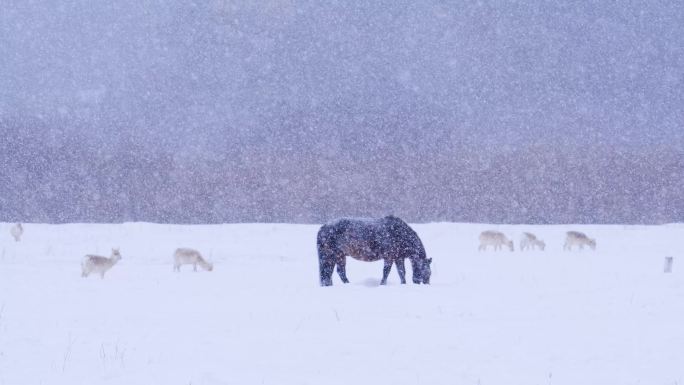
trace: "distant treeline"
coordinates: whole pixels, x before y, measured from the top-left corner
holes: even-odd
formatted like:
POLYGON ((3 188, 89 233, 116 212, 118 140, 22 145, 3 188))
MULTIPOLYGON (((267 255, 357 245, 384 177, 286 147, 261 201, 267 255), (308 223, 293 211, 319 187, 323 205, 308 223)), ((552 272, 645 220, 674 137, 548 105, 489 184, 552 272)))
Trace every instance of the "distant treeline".
POLYGON ((415 145, 410 138, 392 138, 388 142, 376 141, 372 151, 347 151, 344 143, 311 143, 303 140, 288 149, 267 142, 228 147, 222 152, 188 156, 161 146, 137 142, 132 135, 124 135, 106 144, 82 135, 79 130, 52 129, 38 123, 5 119, 0 121, 0 222, 107 222, 140 221, 173 223, 274 222, 319 223, 341 216, 377 216, 393 213, 412 222, 448 221, 502 223, 660 223, 684 221, 684 149, 671 147, 616 150, 604 144, 596 147, 554 147, 537 144, 497 150, 464 146, 435 146, 435 150, 415 145))

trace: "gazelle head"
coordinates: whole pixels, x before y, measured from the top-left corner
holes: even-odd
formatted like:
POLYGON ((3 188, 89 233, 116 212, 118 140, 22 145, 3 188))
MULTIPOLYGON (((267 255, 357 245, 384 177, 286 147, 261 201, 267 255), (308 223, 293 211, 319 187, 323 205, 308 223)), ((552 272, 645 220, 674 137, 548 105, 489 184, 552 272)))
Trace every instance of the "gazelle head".
POLYGON ((510 250, 510 251, 514 251, 514 245, 512 240, 508 240, 506 243, 510 250))
POLYGON ((543 241, 539 241, 538 244, 541 250, 543 251, 545 248, 545 242, 543 241))
POLYGON ((587 243, 591 248, 593 250, 597 249, 596 248, 596 243, 595 239, 589 239, 587 242, 587 243))
POLYGON ((111 258, 117 261, 122 259, 119 249, 120 248, 112 248, 112 253, 111 258))

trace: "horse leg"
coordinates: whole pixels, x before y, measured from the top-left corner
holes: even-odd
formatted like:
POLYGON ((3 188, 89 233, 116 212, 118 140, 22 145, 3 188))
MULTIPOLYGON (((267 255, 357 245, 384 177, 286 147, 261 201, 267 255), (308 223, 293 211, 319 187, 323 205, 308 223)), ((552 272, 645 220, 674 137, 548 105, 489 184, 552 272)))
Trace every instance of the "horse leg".
POLYGON ((337 259, 337 271, 339 276, 343 283, 349 283, 349 281, 346 276, 346 256, 343 255, 337 259))
POLYGON ((405 268, 404 259, 402 258, 398 258, 395 262, 400 279, 401 283, 402 284, 406 284, 405 273, 405 268))
POLYGON ((321 286, 332 286, 332 276, 335 266, 335 256, 329 253, 319 253, 319 260, 320 282, 321 286))
POLYGON ((391 259, 386 258, 384 261, 383 276, 383 277, 380 284, 385 286, 389 273, 390 273, 393 262, 391 259))

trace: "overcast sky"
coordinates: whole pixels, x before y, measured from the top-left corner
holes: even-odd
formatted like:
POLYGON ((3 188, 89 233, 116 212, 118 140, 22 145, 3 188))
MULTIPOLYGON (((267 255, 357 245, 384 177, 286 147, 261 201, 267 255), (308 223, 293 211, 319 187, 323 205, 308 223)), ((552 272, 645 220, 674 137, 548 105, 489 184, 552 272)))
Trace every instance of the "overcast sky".
POLYGON ((0 116, 38 117, 54 128, 78 129, 105 140, 122 132, 135 132, 147 145, 189 146, 196 151, 211 150, 213 146, 269 140, 294 146, 320 141, 335 144, 334 133, 407 131, 395 140, 416 139, 427 145, 456 145, 465 143, 497 148, 531 141, 550 144, 599 142, 613 146, 684 145, 684 7, 680 1, 503 2, 387 1, 362 2, 274 1, 175 1, 171 0, 49 1, 4 0, 0 6, 0 116))

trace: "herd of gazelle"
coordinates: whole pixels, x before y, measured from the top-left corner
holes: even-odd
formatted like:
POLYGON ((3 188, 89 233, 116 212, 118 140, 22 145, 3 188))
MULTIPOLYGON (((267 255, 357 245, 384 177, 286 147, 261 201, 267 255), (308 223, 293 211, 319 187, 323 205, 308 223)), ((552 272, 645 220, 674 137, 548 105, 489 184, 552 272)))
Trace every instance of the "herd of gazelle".
MULTIPOLYGON (((110 257, 95 255, 86 255, 81 265, 82 269, 82 277, 87 277, 92 273, 99 274, 101 278, 122 258, 119 249, 114 248, 110 257)), ((207 271, 213 271, 213 264, 206 261, 197 250, 189 248, 177 248, 173 256, 173 270, 179 272, 182 265, 192 265, 195 272, 198 266, 207 271)), ((510 250, 514 250, 514 242, 508 239, 505 234, 497 231, 488 230, 482 232, 479 237, 479 251, 485 251, 489 245, 499 251, 503 246, 507 246, 510 250)), ((563 250, 571 250, 575 245, 582 249, 587 244, 593 251, 596 247, 596 240, 589 238, 585 233, 574 231, 567 231, 563 250)), ((532 233, 524 232, 520 244, 520 250, 535 249, 545 250, 545 242, 539 239, 532 233)), ((16 242, 20 241, 24 231, 22 223, 17 223, 10 228, 10 233, 16 242)))
MULTIPOLYGON (((507 246, 511 252, 515 249, 513 241, 507 238, 506 235, 498 231, 488 230, 482 232, 479 236, 480 244, 478 250, 482 251, 486 250, 488 246, 492 246, 496 250, 500 250, 503 246, 507 246)), ((565 250, 571 250, 575 246, 583 249, 585 245, 589 246, 594 251, 596 247, 596 241, 585 234, 577 231, 567 231, 566 238, 563 248, 565 250)), ((534 250, 536 247, 543 251, 546 245, 544 241, 540 240, 533 234, 528 232, 524 232, 520 244, 520 251, 528 249, 534 250)))
MULTIPOLYGON (((81 276, 85 278, 92 274, 99 274, 101 278, 104 278, 105 273, 120 261, 122 258, 119 248, 113 248, 110 257, 106 257, 98 255, 89 254, 85 256, 81 264, 82 271, 81 276)), ((193 265, 193 270, 197 272, 197 265, 205 270, 209 271, 213 271, 213 264, 206 261, 203 257, 197 250, 189 248, 179 248, 175 250, 173 257, 173 270, 179 272, 182 265, 193 265)), ((24 231, 22 223, 17 223, 10 228, 10 233, 16 242, 20 241, 24 231)))
MULTIPOLYGON (((87 277, 92 273, 98 273, 102 279, 105 273, 115 265, 122 258, 118 248, 114 248, 110 257, 106 257, 97 255, 86 255, 81 265, 82 269, 82 277, 87 277)), ((180 272, 181 265, 193 265, 193 270, 197 272, 197 265, 205 270, 209 271, 213 271, 213 264, 206 261, 198 251, 190 248, 177 248, 174 253, 174 271, 180 272)))

